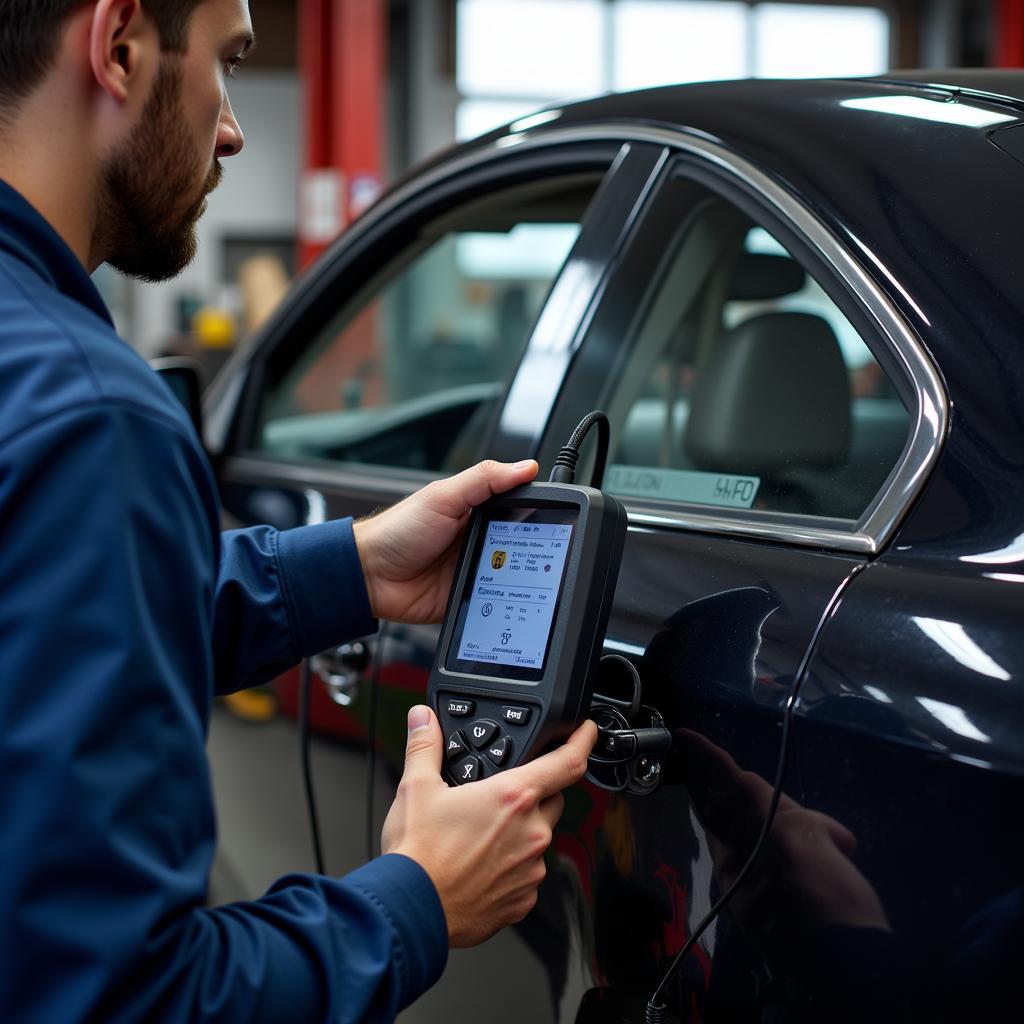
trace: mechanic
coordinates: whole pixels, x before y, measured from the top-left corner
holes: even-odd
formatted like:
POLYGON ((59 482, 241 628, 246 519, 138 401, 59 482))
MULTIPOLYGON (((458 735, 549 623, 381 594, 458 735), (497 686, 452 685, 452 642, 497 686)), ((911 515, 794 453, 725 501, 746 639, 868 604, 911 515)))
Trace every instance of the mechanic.
POLYGON ((260 900, 207 909, 204 902, 216 839, 205 743, 212 696, 267 680, 307 655, 373 629, 377 616, 417 623, 441 619, 462 528, 471 505, 535 476, 536 463, 482 464, 355 525, 346 520, 287 532, 258 528, 221 535, 215 485, 195 432, 166 387, 115 333, 108 312, 88 276, 104 260, 130 276, 156 281, 178 274, 195 253, 195 226, 224 159, 243 147, 224 81, 252 44, 247 0, 5 0, 0 8, 0 532, 0 782, 4 823, 0 835, 0 1020, 10 1021, 388 1021, 439 977, 450 946, 477 944, 533 907, 563 789, 581 777, 596 731, 588 722, 563 747, 513 772, 454 790, 440 778, 442 736, 429 708, 412 708, 405 774, 383 830, 381 858, 340 879, 302 874, 285 877, 260 900))

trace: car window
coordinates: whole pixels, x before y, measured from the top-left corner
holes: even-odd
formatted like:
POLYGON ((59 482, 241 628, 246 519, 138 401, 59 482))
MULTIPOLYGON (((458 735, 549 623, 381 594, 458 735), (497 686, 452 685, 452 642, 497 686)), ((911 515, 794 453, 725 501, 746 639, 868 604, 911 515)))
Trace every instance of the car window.
POLYGON ((274 457, 452 473, 475 462, 484 430, 513 373, 549 288, 577 238, 583 213, 600 177, 580 174, 512 188, 465 205, 422 227, 413 243, 397 254, 363 294, 348 302, 272 382, 262 398, 255 448, 274 457))
MULTIPOLYGON (((694 205, 691 185, 679 190, 678 229, 666 249, 630 329, 630 357, 609 401, 618 429, 605 487, 622 496, 655 501, 857 520, 872 502, 901 455, 911 426, 909 414, 863 338, 817 281, 770 232, 722 198, 707 193, 694 205)), ((673 190, 669 182, 661 201, 671 206, 673 190)))

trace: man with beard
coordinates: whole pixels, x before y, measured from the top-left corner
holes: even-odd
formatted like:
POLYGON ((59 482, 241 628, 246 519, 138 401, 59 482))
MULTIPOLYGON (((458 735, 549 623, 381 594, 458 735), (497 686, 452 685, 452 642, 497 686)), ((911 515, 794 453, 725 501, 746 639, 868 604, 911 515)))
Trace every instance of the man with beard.
POLYGON ((218 162, 243 145, 224 83, 252 43, 246 0, 5 0, 0 7, 0 539, 0 808, 0 1020, 11 1021, 388 1020, 435 981, 450 946, 478 943, 532 908, 564 788, 580 778, 596 733, 589 722, 560 750, 496 778, 450 791, 439 777, 442 739, 436 719, 425 706, 410 712, 406 771, 381 839, 386 855, 341 879, 299 874, 281 880, 262 899, 216 908, 204 907, 215 836, 204 743, 212 696, 269 679, 304 656, 373 629, 377 616, 420 623, 440 619, 467 511, 490 494, 533 479, 536 463, 486 464, 432 485, 374 519, 279 532, 264 527, 221 535, 215 486, 194 430, 163 384, 117 335, 88 274, 104 260, 132 276, 161 281, 178 273, 195 253, 195 225, 220 174, 218 162))

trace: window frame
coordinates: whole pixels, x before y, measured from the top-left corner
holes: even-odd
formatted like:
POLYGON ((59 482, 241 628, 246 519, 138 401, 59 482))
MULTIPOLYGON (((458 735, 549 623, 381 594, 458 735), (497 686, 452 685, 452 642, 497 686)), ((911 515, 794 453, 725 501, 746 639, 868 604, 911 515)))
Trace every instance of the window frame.
MULTIPOLYGON (((856 521, 761 510, 719 509, 693 503, 656 501, 621 495, 632 525, 684 529, 875 556, 885 546, 909 510, 939 458, 949 427, 949 401, 941 378, 924 345, 903 314, 847 246, 812 210, 774 179, 744 157, 702 133, 681 128, 637 127, 624 130, 634 142, 662 143, 672 154, 645 204, 647 214, 655 207, 661 183, 684 168, 685 177, 737 206, 755 222, 764 226, 805 268, 857 330, 902 399, 910 417, 905 446, 878 493, 856 521)), ((581 412, 580 398, 588 392, 592 408, 595 391, 570 378, 551 431, 541 451, 542 460, 554 456, 566 423, 581 412)), ((568 131, 616 134, 622 129, 610 125, 568 131)), ((607 311, 610 293, 596 312, 591 330, 607 311)), ((592 338, 583 340, 584 353, 592 338)))
MULTIPOLYGON (((612 172, 618 154, 631 148, 662 147, 673 159, 684 156, 696 181, 750 209, 750 215, 769 229, 809 271, 856 327, 894 384, 902 382, 911 422, 905 450, 877 497, 858 522, 816 520, 774 513, 743 514, 724 509, 708 515, 705 506, 666 509, 626 498, 625 503, 632 526, 678 529, 873 556, 885 546, 924 487, 940 457, 949 430, 950 406, 942 378, 910 322, 860 259, 820 217, 777 180, 743 156, 697 129, 596 121, 590 125, 543 128, 484 140, 393 191, 337 242, 324 259, 297 286, 292 299, 250 343, 238 351, 208 393, 206 407, 219 414, 207 421, 207 441, 216 459, 234 469, 362 490, 379 487, 390 474, 325 467, 322 472, 240 453, 237 439, 251 429, 265 352, 300 332, 327 281, 365 266, 394 229, 414 214, 454 206, 467 190, 521 180, 521 175, 566 169, 565 153, 573 154, 575 168, 600 165, 612 172), (515 144, 515 164, 510 164, 509 146, 515 144)), ((557 403, 539 422, 532 454, 544 462, 563 441, 563 429, 580 406, 573 380, 592 345, 589 336, 576 343, 560 384, 557 403)), ((607 251, 613 269, 596 290, 579 333, 585 333, 603 308, 619 260, 617 251, 607 251)), ((520 438, 508 436, 503 424, 516 396, 511 395, 494 436, 494 458, 509 455, 512 440, 521 454, 520 438)), ((609 182, 606 177, 584 222, 576 248, 589 239, 589 223, 609 182)), ((401 494, 410 479, 421 479, 403 472, 388 485, 401 494)), ((657 188, 645 188, 634 221, 638 221, 657 188)), ((520 374, 531 355, 532 338, 520 374)))
MULTIPOLYGON (((455 161, 440 165, 398 186, 337 240, 320 261, 298 281, 291 296, 265 327, 229 361, 219 380, 238 392, 222 397, 220 387, 212 386, 205 405, 222 410, 220 416, 207 424, 206 442, 218 465, 244 466, 259 473, 335 485, 365 487, 374 480, 389 481, 396 487, 418 486, 443 474, 374 464, 314 462, 300 464, 254 447, 268 376, 268 365, 298 337, 313 345, 320 332, 347 305, 364 303, 375 287, 392 276, 397 251, 417 248, 418 229, 486 195, 535 181, 540 177, 563 177, 592 172, 601 176, 595 194, 581 222, 581 230, 562 270, 587 234, 587 222, 607 177, 621 157, 623 144, 614 140, 588 139, 535 148, 529 146, 512 158, 492 146, 474 150, 455 161), (337 282, 344 282, 344 297, 338 298, 337 282)), ((491 429, 501 411, 502 399, 492 420, 491 429)))
MULTIPOLYGON (((530 221, 529 198, 545 200, 555 191, 594 186, 576 225, 576 234, 553 276, 543 283, 544 296, 539 308, 545 307, 555 282, 569 260, 582 229, 583 218, 605 175, 596 170, 577 174, 568 173, 511 184, 457 206, 425 223, 415 241, 374 272, 359 288, 351 290, 332 315, 300 351, 289 351, 283 366, 276 369, 273 385, 265 375, 258 409, 255 433, 250 437, 247 454, 311 466, 334 465, 356 471, 418 472, 430 476, 442 475, 442 468, 415 469, 391 462, 280 452, 266 442, 265 430, 269 424, 267 402, 274 393, 293 391, 336 346, 348 344, 349 330, 375 302, 387 295, 393 286, 407 283, 447 240, 476 230, 467 224, 496 201, 512 210, 528 211, 523 223, 543 224, 543 220, 530 221)), ((402 400, 358 407, 368 418, 361 431, 363 444, 383 438, 402 427, 402 409, 414 404, 428 405, 431 397, 450 392, 453 396, 459 385, 437 389, 425 387, 402 400)), ((529 332, 504 354, 508 364, 491 381, 466 383, 461 386, 482 389, 485 384, 496 393, 494 408, 484 416, 477 416, 477 427, 484 426, 486 435, 492 431, 504 397, 517 370, 529 340, 529 332)), ((382 365, 386 362, 384 350, 375 352, 382 365)), ((284 419, 303 419, 302 413, 294 413, 284 419)), ((529 320, 530 334, 536 321, 535 317, 529 320)), ((310 414, 315 418, 323 413, 319 411, 310 414)))

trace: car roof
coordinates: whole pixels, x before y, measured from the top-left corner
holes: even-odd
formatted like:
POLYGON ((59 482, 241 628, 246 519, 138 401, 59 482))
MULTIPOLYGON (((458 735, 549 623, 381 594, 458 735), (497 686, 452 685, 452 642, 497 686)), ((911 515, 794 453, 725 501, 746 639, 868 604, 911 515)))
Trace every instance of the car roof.
MULTIPOLYGON (((634 125, 700 132, 721 140, 746 156, 785 160, 791 167, 804 156, 815 156, 807 143, 819 140, 827 152, 835 140, 848 140, 853 134, 862 140, 859 163, 870 163, 876 153, 881 175, 901 177, 900 161, 893 161, 891 147, 929 149, 938 157, 956 136, 957 144, 981 145, 992 132, 1024 119, 1024 69, 938 69, 896 71, 870 78, 824 79, 753 79, 691 83, 609 94, 549 107, 544 118, 527 117, 455 148, 463 152, 490 145, 507 135, 538 135, 561 128, 606 125, 634 125), (915 110, 928 116, 891 116, 915 110), (975 125, 965 114, 977 114, 975 125), (985 109, 994 113, 986 120, 985 109)), ((425 167, 445 161, 451 150, 426 162, 425 167)), ((1013 190, 1019 194, 1020 178, 1016 179, 1013 190)))
POLYGON ((1024 304, 1018 240, 1024 236, 1024 70, 943 69, 899 71, 872 78, 741 80, 674 85, 606 95, 552 107, 437 155, 408 176, 433 168, 442 175, 477 153, 498 160, 520 149, 509 142, 575 142, 632 138, 663 143, 674 134, 715 142, 777 182, 839 237, 847 240, 901 308, 920 324, 949 324, 948 330, 929 330, 934 346, 965 351, 967 335, 984 330, 989 348, 1019 351, 1024 304), (973 315, 968 323, 952 326, 969 308, 973 315), (959 299, 959 308, 949 308, 952 295, 959 299))
MULTIPOLYGON (((826 118, 842 133, 848 126, 840 126, 839 116, 858 102, 882 95, 895 96, 901 95, 941 102, 978 103, 1002 108, 1024 120, 1024 69, 903 70, 867 78, 805 79, 749 79, 669 85, 628 92, 611 93, 559 107, 561 124, 608 118, 620 121, 658 122, 679 127, 701 127, 739 122, 755 111, 760 119, 772 109, 779 118, 794 115, 804 118, 810 116, 823 124, 826 118)), ((907 120, 877 119, 878 128, 892 127, 903 137, 907 120)), ((859 114, 845 117, 851 123, 864 120, 859 114)), ((485 139, 506 133, 500 129, 485 139)))

